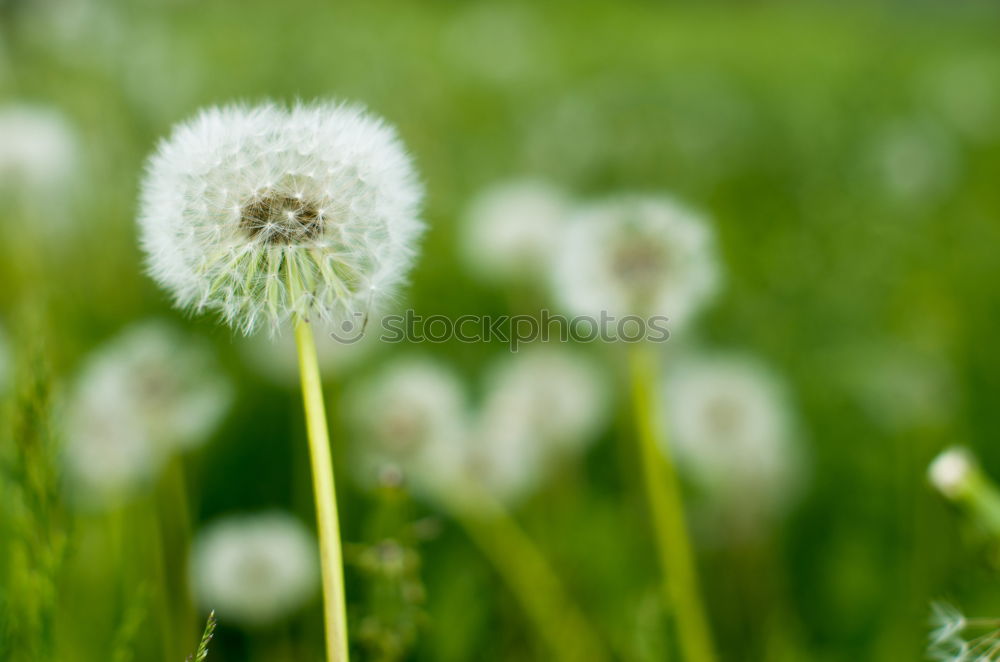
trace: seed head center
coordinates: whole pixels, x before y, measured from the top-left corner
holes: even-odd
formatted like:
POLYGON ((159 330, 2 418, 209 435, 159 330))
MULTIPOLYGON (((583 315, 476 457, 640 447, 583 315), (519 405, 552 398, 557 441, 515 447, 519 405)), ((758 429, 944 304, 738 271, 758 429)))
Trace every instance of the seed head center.
POLYGON ((252 239, 260 239, 268 244, 290 244, 303 242, 317 237, 321 232, 324 219, 317 207, 306 199, 273 193, 254 199, 241 208, 240 225, 252 239))

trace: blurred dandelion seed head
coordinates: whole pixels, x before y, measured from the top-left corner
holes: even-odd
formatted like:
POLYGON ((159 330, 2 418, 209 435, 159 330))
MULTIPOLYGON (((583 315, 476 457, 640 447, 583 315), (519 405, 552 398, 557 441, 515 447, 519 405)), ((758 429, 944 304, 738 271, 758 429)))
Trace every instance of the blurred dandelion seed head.
POLYGON ((570 203, 566 195, 548 183, 538 180, 524 179, 501 183, 487 189, 474 198, 465 213, 463 247, 468 267, 485 280, 498 281, 543 278, 570 210, 570 203))
POLYGON ((931 463, 928 469, 928 478, 933 487, 948 499, 954 499, 960 496, 967 483, 967 479, 976 468, 976 460, 967 449, 960 447, 952 447, 940 453, 931 463))
POLYGON ((438 489, 438 485, 455 483, 461 472, 461 450, 469 431, 469 406, 460 378, 442 365, 424 357, 406 357, 390 364, 367 382, 361 383, 345 399, 347 406, 346 414, 351 421, 361 442, 357 449, 357 460, 363 480, 372 484, 380 484, 389 469, 401 471, 403 482, 419 492, 438 489))
POLYGON ((608 408, 608 392, 597 369, 582 356, 568 350, 549 346, 536 346, 506 357, 496 364, 487 380, 484 401, 478 413, 476 430, 470 442, 470 471, 477 483, 495 498, 508 503, 521 498, 537 487, 553 463, 580 453, 595 440, 597 432, 606 419, 608 408))
POLYGON ((671 429, 670 444, 678 462, 712 497, 724 501, 727 508, 748 509, 754 514, 767 516, 785 505, 797 487, 804 469, 799 447, 796 443, 790 405, 784 388, 772 373, 755 360, 741 356, 710 355, 685 359, 669 372, 664 388, 666 415, 671 429))
POLYGON ((423 224, 417 216, 422 190, 410 160, 392 128, 359 107, 330 103, 317 103, 285 109, 272 104, 210 108, 175 129, 150 160, 143 186, 139 223, 150 272, 184 308, 218 311, 226 322, 248 334, 265 323, 273 331, 295 316, 333 322, 366 313, 386 300, 408 271, 423 224))
POLYGON ((388 470, 402 472, 404 483, 418 495, 433 501, 463 502, 463 507, 474 508, 479 493, 510 504, 535 489, 553 462, 581 452, 593 439, 606 417, 608 393, 595 368, 570 351, 537 346, 506 358, 495 366, 486 385, 483 402, 476 409, 470 406, 460 379, 443 366, 424 358, 408 358, 395 362, 348 398, 348 414, 354 421, 361 474, 382 480, 388 470))
POLYGON ((566 309, 580 315, 597 315, 604 311, 614 316, 643 315, 663 315, 669 318, 674 329, 686 325, 718 289, 720 277, 711 229, 702 217, 669 198, 631 195, 595 203, 584 208, 570 221, 561 250, 557 253, 552 278, 555 294, 566 309))
POLYGON ((318 592, 320 577, 315 538, 297 519, 284 513, 273 512, 263 514, 232 516, 210 524, 195 537, 191 559, 191 578, 195 595, 204 610, 215 610, 220 618, 252 627, 262 626, 275 622, 303 605, 318 592))
POLYGON ((13 103, 0 106, 0 190, 9 190, 26 197, 46 196, 58 191, 63 196, 66 186, 78 171, 80 149, 78 136, 70 123, 59 110, 41 105, 13 103))
POLYGON ((171 454, 204 442, 219 423, 233 398, 231 385, 219 372, 209 348, 186 337, 174 329, 160 322, 146 322, 127 329, 92 355, 83 366, 67 405, 65 437, 65 457, 67 472, 83 503, 97 505, 124 495, 153 477, 162 464, 171 454))

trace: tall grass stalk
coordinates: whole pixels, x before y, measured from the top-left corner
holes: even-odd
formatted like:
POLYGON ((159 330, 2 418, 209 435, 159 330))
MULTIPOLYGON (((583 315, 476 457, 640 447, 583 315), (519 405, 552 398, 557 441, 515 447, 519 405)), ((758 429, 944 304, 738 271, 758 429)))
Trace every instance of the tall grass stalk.
POLYGON ((349 656, 343 566, 334 476, 329 437, 314 336, 309 321, 299 318, 294 326, 297 346, 314 488, 315 503, 320 545, 326 639, 329 662, 347 662, 349 656))
POLYGON ((553 659, 563 662, 603 662, 609 658, 602 642, 586 619, 567 594, 561 582, 541 552, 500 504, 484 494, 478 494, 475 514, 458 506, 453 507, 454 514, 471 538, 491 562, 523 607, 526 613, 551 651, 553 659))
POLYGON ((696 566, 685 520, 680 485, 665 439, 665 430, 660 416, 659 387, 657 377, 659 368, 657 357, 648 344, 638 343, 630 347, 630 363, 634 411, 639 460, 662 576, 664 596, 676 622, 679 646, 685 662, 714 662, 715 658, 710 631, 698 585, 696 566))

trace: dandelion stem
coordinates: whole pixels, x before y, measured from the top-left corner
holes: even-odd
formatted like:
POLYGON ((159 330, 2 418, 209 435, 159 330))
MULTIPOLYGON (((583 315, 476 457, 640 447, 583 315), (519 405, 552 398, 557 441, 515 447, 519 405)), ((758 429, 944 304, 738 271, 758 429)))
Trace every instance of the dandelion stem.
POLYGON ((296 319, 295 330, 313 477, 316 513, 319 533, 328 662, 348 662, 347 620, 341 545, 332 458, 314 337, 309 322, 303 319, 296 319))
POLYGON ((656 376, 657 366, 649 345, 637 344, 630 348, 632 391, 639 455, 648 505, 662 573, 664 595, 675 619, 680 647, 685 662, 713 662, 715 658, 704 608, 699 592, 695 562, 685 523, 679 482, 666 444, 662 443, 665 433, 659 416, 658 389, 656 376))
POLYGON ((608 658, 605 648, 582 613, 577 608, 566 593, 562 584, 543 555, 503 507, 483 493, 476 496, 477 507, 474 512, 460 506, 453 507, 454 514, 472 539, 494 566, 525 610, 552 651, 554 658, 565 662, 602 662, 608 658))

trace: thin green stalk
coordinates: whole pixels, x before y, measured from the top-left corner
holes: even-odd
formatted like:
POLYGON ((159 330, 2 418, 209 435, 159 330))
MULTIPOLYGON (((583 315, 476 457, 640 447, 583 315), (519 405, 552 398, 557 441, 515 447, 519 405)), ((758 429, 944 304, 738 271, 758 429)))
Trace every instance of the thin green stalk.
POLYGON ((663 580, 664 595, 675 619, 680 648, 686 662, 714 662, 715 658, 710 632, 698 586, 696 567, 684 517, 680 485, 665 440, 665 432, 659 415, 660 407, 657 379, 658 364, 648 345, 636 344, 630 348, 632 390, 639 456, 645 489, 663 580))
POLYGON ((349 655, 342 555, 332 458, 315 344, 311 326, 307 320, 296 319, 295 330, 313 477, 316 513, 319 535, 328 662, 347 662, 349 655))
POLYGON ((460 507, 453 507, 453 513, 479 548, 490 560, 518 600, 557 660, 568 662, 602 662, 608 658, 605 648, 582 613, 577 608, 566 593, 562 584, 543 555, 501 505, 485 495, 477 495, 476 502, 479 507, 475 513, 460 507))
POLYGON ((165 469, 159 492, 159 511, 158 515, 164 547, 168 550, 171 563, 167 569, 168 575, 168 586, 175 587, 170 590, 170 599, 174 607, 179 627, 177 634, 184 643, 198 641, 197 617, 192 597, 185 579, 188 575, 187 558, 181 551, 189 549, 191 541, 190 503, 184 468, 184 460, 179 456, 170 459, 165 469))

